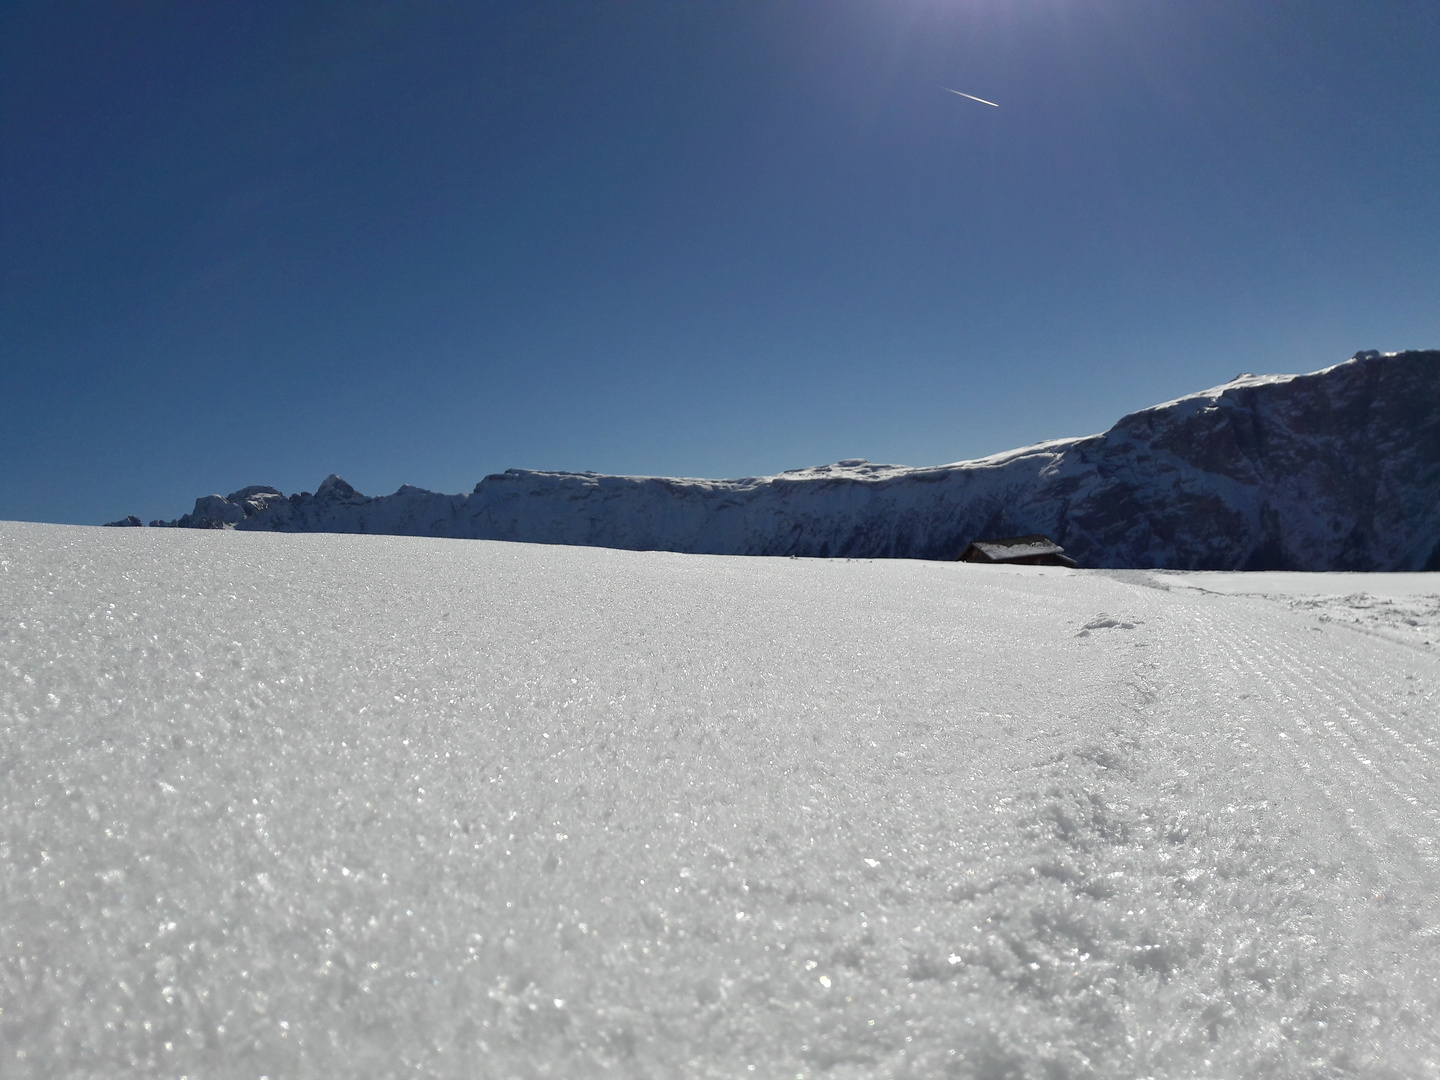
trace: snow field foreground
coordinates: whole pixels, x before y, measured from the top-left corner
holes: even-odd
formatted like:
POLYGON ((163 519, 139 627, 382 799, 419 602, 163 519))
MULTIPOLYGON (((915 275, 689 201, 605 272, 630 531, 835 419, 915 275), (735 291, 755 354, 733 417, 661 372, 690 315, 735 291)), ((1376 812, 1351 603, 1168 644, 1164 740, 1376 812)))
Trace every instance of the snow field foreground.
POLYGON ((1440 659, 1422 642, 1387 638, 1300 606, 1182 586, 1178 575, 700 556, 409 538, 96 529, 3 523, 0 535, 0 1077, 1233 1077, 1440 1076, 1440 659))

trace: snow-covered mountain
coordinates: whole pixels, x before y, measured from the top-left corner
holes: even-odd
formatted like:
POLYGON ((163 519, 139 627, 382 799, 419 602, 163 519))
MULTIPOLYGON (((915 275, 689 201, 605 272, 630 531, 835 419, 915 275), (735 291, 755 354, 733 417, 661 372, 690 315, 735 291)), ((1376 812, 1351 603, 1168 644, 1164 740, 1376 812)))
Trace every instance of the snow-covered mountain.
POLYGON ((765 477, 713 480, 511 470, 484 478, 470 494, 446 495, 407 486, 388 496, 366 497, 332 474, 316 492, 288 496, 264 485, 198 499, 193 512, 165 525, 196 528, 418 535, 725 554, 954 559, 971 539, 1039 532, 1057 539, 1082 566, 1195 569, 1440 570, 1440 350, 1365 354, 1309 375, 1239 376, 1230 383, 1130 414, 1104 434, 1047 442, 985 458, 934 467, 886 466, 857 459, 765 477))

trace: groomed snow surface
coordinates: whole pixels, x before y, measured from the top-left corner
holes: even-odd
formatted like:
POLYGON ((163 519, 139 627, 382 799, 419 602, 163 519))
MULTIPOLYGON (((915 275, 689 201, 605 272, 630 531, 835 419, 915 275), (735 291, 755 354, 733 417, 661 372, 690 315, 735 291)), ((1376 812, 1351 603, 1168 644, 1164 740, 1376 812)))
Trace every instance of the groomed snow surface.
POLYGON ((702 556, 411 538, 82 528, 3 523, 0 546, 0 1077, 36 1077, 978 1077, 1426 1077, 1440 1075, 1440 581, 1418 574, 1384 594, 1348 575, 1204 575, 702 556))

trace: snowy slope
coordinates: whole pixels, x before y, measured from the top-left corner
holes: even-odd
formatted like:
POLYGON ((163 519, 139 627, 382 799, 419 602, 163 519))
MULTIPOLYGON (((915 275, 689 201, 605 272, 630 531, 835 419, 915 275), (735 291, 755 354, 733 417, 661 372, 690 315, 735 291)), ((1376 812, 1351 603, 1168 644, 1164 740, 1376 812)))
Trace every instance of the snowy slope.
POLYGON ((315 493, 289 496, 262 486, 204 498, 176 524, 197 528, 374 533, 493 539, 688 552, 765 555, 955 558, 972 539, 1039 532, 1055 538, 1084 566, 1195 569, 1440 570, 1440 351, 1363 357, 1305 376, 1241 376, 1231 383, 1127 416, 1103 435, 1049 442, 979 460, 929 468, 874 465, 860 460, 742 480, 701 480, 512 470, 485 478, 469 495, 447 496, 405 486, 391 496, 365 497, 333 475, 315 493))
MULTIPOLYGON (((1261 596, 1225 595, 1235 577, 885 561, 751 559, 397 537, 303 536, 2 524, 0 536, 0 1076, 25 1077, 574 1077, 1433 1077, 1440 1074, 1440 659, 1434 646, 1353 627, 1287 601, 1365 589, 1267 574, 1261 596)), ((1394 584, 1388 599, 1435 603, 1440 581, 1421 574, 1394 584)))

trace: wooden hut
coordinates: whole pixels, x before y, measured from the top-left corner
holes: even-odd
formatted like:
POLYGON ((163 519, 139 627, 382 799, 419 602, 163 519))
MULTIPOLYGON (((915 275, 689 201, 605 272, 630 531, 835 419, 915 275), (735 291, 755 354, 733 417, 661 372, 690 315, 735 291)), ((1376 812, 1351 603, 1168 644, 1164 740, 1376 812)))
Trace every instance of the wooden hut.
POLYGON ((1065 555, 1063 547, 1042 534, 1032 534, 1024 536, 972 541, 959 556, 959 561, 996 564, 1043 565, 1073 567, 1078 565, 1075 560, 1065 555))

